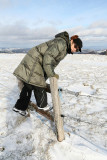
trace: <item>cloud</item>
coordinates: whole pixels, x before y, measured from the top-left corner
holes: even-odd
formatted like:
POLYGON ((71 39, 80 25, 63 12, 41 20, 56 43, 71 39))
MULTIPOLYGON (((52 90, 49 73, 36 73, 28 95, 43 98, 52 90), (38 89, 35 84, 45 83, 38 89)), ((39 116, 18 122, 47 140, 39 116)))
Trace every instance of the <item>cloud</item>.
POLYGON ((81 26, 69 29, 68 32, 72 35, 73 34, 77 34, 81 37, 83 38, 87 37, 93 39, 95 39, 95 36, 97 40, 97 37, 100 41, 102 38, 102 37, 107 38, 107 28, 105 26, 107 25, 106 21, 105 23, 101 22, 97 22, 96 24, 96 22, 90 25, 91 26, 85 27, 81 26))
MULTIPOLYGON (((82 26, 75 27, 73 28, 68 28, 70 29, 65 28, 62 30, 58 29, 57 26, 58 25, 50 25, 39 27, 39 26, 35 24, 35 27, 28 27, 30 26, 26 23, 22 21, 18 21, 13 24, 3 25, 1 22, 0 29, 0 47, 8 47, 6 46, 13 47, 31 47, 41 43, 49 40, 53 38, 56 33, 67 30, 70 36, 71 36, 75 34, 78 34, 81 39, 83 40, 84 46, 84 47, 87 46, 91 45, 94 46, 94 45, 99 47, 100 46, 105 46, 107 49, 107 30, 103 23, 101 22, 95 22, 91 24, 92 25, 86 27, 82 26)), ((106 27, 106 22, 105 25, 106 27)))
POLYGON ((70 35, 75 35, 75 34, 79 35, 79 36, 82 40, 85 48, 86 45, 87 47, 90 46, 98 46, 99 49, 101 46, 105 48, 107 48, 107 26, 106 28, 107 22, 102 21, 98 21, 91 24, 91 25, 86 27, 82 26, 80 26, 66 30, 68 31, 70 35))
POLYGON ((101 36, 107 37, 107 28, 103 26, 103 22, 102 25, 99 26, 98 24, 95 28, 95 25, 94 24, 93 24, 88 27, 85 27, 81 26, 69 29, 68 30, 70 34, 77 34, 82 37, 88 37, 86 36, 93 37, 103 37, 101 36), (89 27, 91 26, 93 26, 94 25, 94 27, 89 27))
POLYGON ((0 0, 0 8, 6 8, 12 5, 12 1, 10 0, 0 0))
POLYGON ((10 25, 2 25, 1 23, 0 28, 0 42, 1 46, 0 47, 5 46, 5 48, 7 44, 11 46, 21 46, 19 45, 23 46, 30 47, 34 45, 35 43, 35 45, 51 39, 55 36, 54 35, 59 31, 57 29, 51 26, 52 27, 46 26, 48 27, 35 28, 31 28, 26 25, 23 25, 20 20, 20 23, 18 22, 14 24, 10 25))
POLYGON ((13 37, 17 39, 21 38, 19 39, 33 40, 48 39, 52 38, 52 37, 55 33, 57 31, 54 27, 50 27, 36 28, 33 29, 23 25, 8 25, 0 27, 0 36, 5 37, 3 38, 7 37, 11 37, 9 38, 13 37))
POLYGON ((29 7, 30 1, 31 0, 24 0, 26 1, 21 0, 23 1, 17 0, 0 0, 0 9, 5 9, 16 6, 24 5, 24 6, 28 5, 29 7))
POLYGON ((81 36, 84 37, 88 36, 93 37, 103 37, 101 36, 107 37, 107 29, 105 28, 91 28, 89 29, 85 28, 81 31, 76 32, 81 36))
POLYGON ((107 21, 101 20, 102 21, 97 21, 93 23, 88 27, 90 28, 101 28, 99 27, 103 28, 107 28, 107 21))

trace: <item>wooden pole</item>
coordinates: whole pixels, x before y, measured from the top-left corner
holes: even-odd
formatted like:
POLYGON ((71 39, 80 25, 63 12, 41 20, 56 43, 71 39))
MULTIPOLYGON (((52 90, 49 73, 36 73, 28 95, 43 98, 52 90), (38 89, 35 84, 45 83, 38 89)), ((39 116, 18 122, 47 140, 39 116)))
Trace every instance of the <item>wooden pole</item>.
POLYGON ((54 119, 50 112, 41 110, 42 109, 38 109, 37 105, 31 102, 28 104, 33 107, 35 110, 37 112, 48 119, 52 121, 54 121, 54 119))
POLYGON ((63 124, 63 118, 61 116, 61 108, 60 101, 59 97, 58 90, 57 78, 55 77, 51 77, 50 80, 50 84, 52 99, 53 104, 54 118, 55 124, 57 135, 57 140, 60 142, 64 140, 65 139, 64 135, 63 124))

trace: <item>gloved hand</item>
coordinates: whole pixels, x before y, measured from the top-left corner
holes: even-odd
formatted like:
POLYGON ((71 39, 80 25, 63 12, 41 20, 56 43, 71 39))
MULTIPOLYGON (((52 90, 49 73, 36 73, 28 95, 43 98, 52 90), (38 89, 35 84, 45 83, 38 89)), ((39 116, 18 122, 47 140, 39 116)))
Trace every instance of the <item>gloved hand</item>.
POLYGON ((46 83, 46 92, 51 93, 50 84, 46 83))
POLYGON ((54 78, 55 76, 58 80, 59 79, 59 75, 55 73, 54 78))

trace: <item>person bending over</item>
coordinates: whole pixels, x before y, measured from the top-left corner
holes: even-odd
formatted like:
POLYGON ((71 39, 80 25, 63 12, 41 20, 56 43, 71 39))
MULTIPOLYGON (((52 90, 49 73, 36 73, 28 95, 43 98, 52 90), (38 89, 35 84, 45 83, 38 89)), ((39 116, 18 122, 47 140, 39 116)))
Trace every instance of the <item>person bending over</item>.
POLYGON ((55 38, 46 42, 36 46, 30 49, 21 62, 15 70, 13 74, 19 79, 23 82, 23 87, 20 94, 19 98, 16 103, 14 107, 13 106, 13 111, 17 112, 24 116, 27 116, 28 113, 26 109, 27 109, 30 101, 32 91, 34 91, 34 95, 37 103, 38 108, 46 111, 50 109, 47 102, 47 95, 46 90, 47 92, 47 86, 50 87, 47 85, 46 84, 46 80, 51 77, 55 77, 58 79, 59 77, 54 71, 55 68, 59 63, 66 55, 71 53, 72 54, 75 52, 81 51, 82 45, 83 47, 81 39, 76 35, 75 35, 70 38, 69 39, 69 34, 65 31, 55 35, 55 38))

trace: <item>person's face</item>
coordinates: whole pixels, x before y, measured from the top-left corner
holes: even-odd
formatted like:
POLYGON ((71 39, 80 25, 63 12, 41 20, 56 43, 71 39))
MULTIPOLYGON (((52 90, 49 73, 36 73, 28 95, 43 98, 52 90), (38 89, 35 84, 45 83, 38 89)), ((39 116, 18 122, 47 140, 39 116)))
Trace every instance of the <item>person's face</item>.
POLYGON ((74 40, 71 40, 71 52, 74 53, 79 51, 79 47, 72 41, 74 40))

